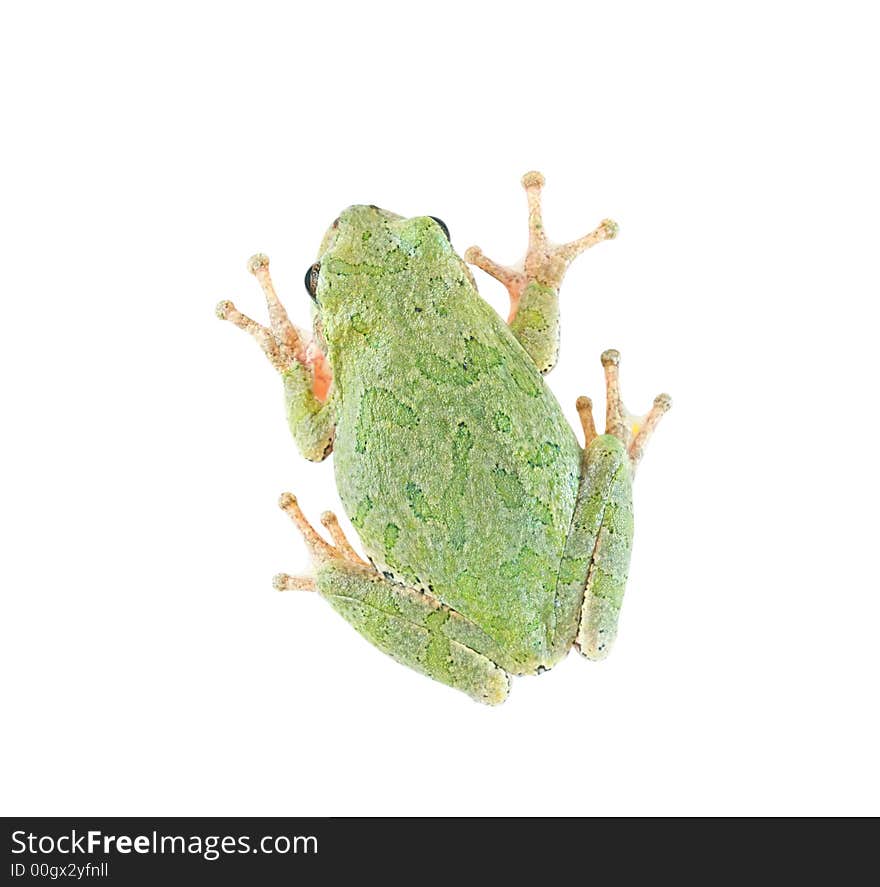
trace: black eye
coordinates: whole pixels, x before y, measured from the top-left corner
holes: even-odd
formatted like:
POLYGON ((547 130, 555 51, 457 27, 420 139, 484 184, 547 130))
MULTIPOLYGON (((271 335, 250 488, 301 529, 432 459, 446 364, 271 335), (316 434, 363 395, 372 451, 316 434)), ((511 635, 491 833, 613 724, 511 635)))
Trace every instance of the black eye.
POLYGON ((318 281, 318 277, 320 269, 320 263, 314 263, 306 272, 304 281, 306 290, 314 301, 316 300, 316 296, 318 281))
POLYGON ((447 225, 440 219, 436 217, 430 216, 429 218, 433 219, 439 226, 443 231, 447 239, 451 241, 450 233, 447 225))

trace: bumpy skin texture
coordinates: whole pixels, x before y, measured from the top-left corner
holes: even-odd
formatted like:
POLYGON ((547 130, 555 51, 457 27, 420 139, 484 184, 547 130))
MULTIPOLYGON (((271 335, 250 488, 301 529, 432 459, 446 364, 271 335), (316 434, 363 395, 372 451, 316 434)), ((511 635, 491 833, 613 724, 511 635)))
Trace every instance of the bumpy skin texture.
POLYGON ((336 411, 335 471, 340 497, 370 559, 387 577, 427 592, 482 628, 498 644, 501 667, 520 674, 552 665, 572 644, 580 600, 567 600, 569 612, 557 612, 556 580, 577 496, 581 454, 576 438, 537 369, 506 325, 477 293, 467 269, 436 223, 428 218, 402 219, 372 207, 348 208, 328 234, 321 257, 317 299, 334 380, 336 411))
POLYGON ((299 363, 294 363, 282 371, 288 424, 295 441, 302 455, 311 461, 320 461, 332 451, 334 432, 336 399, 327 404, 320 402, 313 392, 313 377, 309 368, 299 363))
POLYGON ((594 439, 584 453, 584 473, 578 495, 577 505, 560 572, 560 596, 568 592, 567 598, 583 603, 576 642, 584 655, 593 660, 605 658, 616 635, 617 623, 627 579, 633 536, 632 481, 630 462, 625 447, 616 437, 606 434, 594 439), (586 590, 583 577, 585 569, 587 573, 586 590))
POLYGON ((558 291, 554 288, 533 280, 525 287, 519 302, 516 313, 510 324, 511 331, 525 350, 541 373, 549 372, 556 362, 559 344, 559 316, 558 291))
POLYGON ((496 662, 502 655, 496 644, 479 627, 430 596, 396 583, 383 580, 373 568, 354 567, 337 559, 318 567, 316 578, 317 587, 333 608, 378 648, 402 663, 426 675, 463 691, 479 702, 497 704, 504 701, 509 690, 509 676, 496 662))

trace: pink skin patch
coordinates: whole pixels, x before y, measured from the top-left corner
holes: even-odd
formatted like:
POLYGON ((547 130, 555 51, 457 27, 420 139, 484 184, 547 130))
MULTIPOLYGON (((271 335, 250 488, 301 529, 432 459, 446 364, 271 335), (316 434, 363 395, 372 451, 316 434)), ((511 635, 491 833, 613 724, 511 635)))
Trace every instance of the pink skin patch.
POLYGON ((313 387, 313 392, 316 398, 322 403, 326 401, 332 381, 332 371, 324 353, 315 342, 311 341, 307 347, 305 364, 311 368, 314 376, 313 387))

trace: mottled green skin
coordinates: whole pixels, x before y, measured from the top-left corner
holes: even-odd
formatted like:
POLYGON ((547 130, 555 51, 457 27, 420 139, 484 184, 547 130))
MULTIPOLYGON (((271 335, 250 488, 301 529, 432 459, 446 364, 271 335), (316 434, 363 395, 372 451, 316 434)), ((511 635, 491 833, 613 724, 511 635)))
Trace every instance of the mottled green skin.
POLYGON ((295 362, 282 372, 288 425, 300 451, 304 457, 312 461, 319 461, 329 454, 333 445, 336 399, 323 405, 313 394, 313 378, 311 370, 299 362, 295 362))
POLYGON ((606 434, 594 439, 585 453, 584 470, 573 520, 560 573, 560 599, 584 601, 576 640, 582 653, 593 661, 607 656, 616 635, 617 622, 627 579, 633 536, 632 477, 630 461, 624 446, 616 437, 606 434), (587 572, 586 590, 583 578, 585 568, 587 572))
POLYGON ((426 217, 405 220, 369 206, 348 208, 324 239, 316 303, 334 379, 331 408, 336 426, 334 452, 337 487, 346 510, 376 568, 401 583, 422 590, 474 623, 492 640, 497 664, 515 674, 551 666, 569 650, 577 629, 580 595, 557 596, 557 578, 573 516, 581 471, 581 449, 536 366, 510 330, 477 293, 467 269, 435 222, 426 217))
POLYGON ((555 365, 559 348, 559 312, 557 291, 551 287, 536 281, 531 281, 523 290, 516 313, 510 325, 510 330, 542 373, 548 372, 555 365))
POLYGON ((506 699, 510 682, 507 672, 496 664, 502 653, 497 646, 479 627, 433 598, 402 585, 384 580, 371 568, 359 568, 333 559, 319 567, 316 578, 321 593, 336 610, 378 648, 398 661, 426 675, 463 691, 478 701, 489 704, 498 704, 506 699))

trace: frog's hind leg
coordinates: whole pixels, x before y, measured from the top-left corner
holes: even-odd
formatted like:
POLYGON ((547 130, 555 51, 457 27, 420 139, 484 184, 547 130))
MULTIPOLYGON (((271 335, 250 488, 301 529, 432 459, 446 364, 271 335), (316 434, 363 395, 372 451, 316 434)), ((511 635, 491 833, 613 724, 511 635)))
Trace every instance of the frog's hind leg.
POLYGON ((357 554, 344 535, 335 516, 329 511, 322 516, 322 522, 332 538, 332 545, 305 518, 294 496, 285 492, 279 503, 301 532, 310 551, 315 569, 315 577, 279 575, 274 578, 275 589, 317 591, 365 638, 397 661, 488 704, 502 703, 509 692, 509 675, 493 659, 495 644, 481 629, 430 595, 385 579, 357 554))
POLYGON ((618 228, 615 222, 606 219, 593 231, 578 239, 562 245, 552 244, 547 238, 542 218, 541 193, 545 178, 538 171, 525 173, 522 179, 528 202, 529 241, 527 255, 521 267, 503 266, 486 257, 476 245, 465 252, 465 260, 487 272, 505 285, 510 297, 510 311, 508 321, 510 328, 542 373, 549 372, 556 363, 559 344, 559 319, 558 292, 566 270, 578 255, 601 241, 615 238, 618 228))
POLYGON ((669 395, 658 395, 649 414, 634 417, 623 405, 619 389, 619 352, 610 349, 601 355, 606 381, 606 430, 601 436, 596 433, 589 398, 579 398, 577 406, 584 432, 585 444, 581 479, 572 526, 566 546, 561 575, 569 584, 560 583, 558 595, 567 606, 561 607, 561 612, 573 613, 572 602, 582 599, 575 640, 581 652, 589 659, 597 660, 606 657, 614 640, 628 573, 633 535, 632 481, 635 469, 643 454, 646 442, 662 416, 671 406, 669 395))

